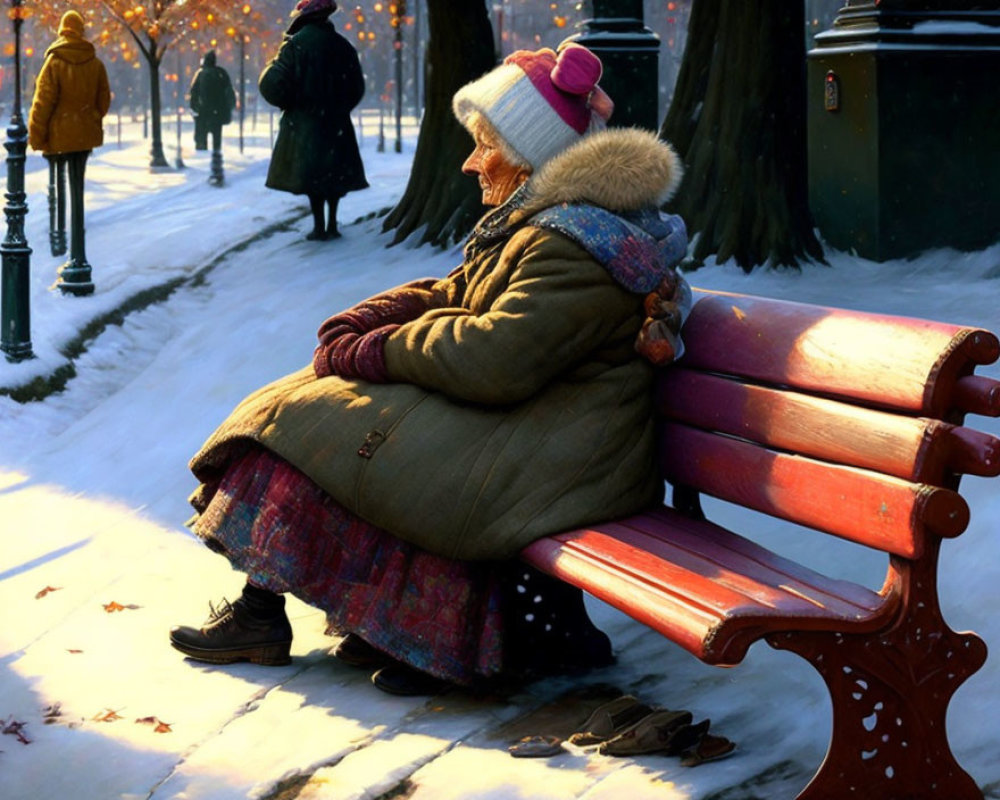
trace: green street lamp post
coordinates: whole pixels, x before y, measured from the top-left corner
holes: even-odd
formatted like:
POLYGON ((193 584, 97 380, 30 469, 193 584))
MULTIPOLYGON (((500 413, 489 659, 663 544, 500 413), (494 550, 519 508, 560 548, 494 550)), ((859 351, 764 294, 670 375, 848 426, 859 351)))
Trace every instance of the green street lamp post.
POLYGON ((0 282, 0 348, 8 361, 18 362, 34 357, 30 339, 30 299, 29 294, 30 250, 24 231, 24 219, 27 212, 26 197, 24 189, 24 171, 27 142, 27 131, 22 117, 21 92, 20 33, 24 17, 22 0, 10 0, 15 44, 14 61, 14 105, 4 147, 8 151, 6 203, 4 209, 7 222, 6 236, 0 246, 2 261, 2 274, 0 282))
POLYGON ((574 41, 589 48, 601 58, 605 69, 600 84, 616 104, 609 124, 619 127, 635 126, 657 131, 659 115, 658 66, 660 39, 643 22, 643 0, 593 0, 593 18, 582 23, 582 32, 569 37, 568 41, 574 41))

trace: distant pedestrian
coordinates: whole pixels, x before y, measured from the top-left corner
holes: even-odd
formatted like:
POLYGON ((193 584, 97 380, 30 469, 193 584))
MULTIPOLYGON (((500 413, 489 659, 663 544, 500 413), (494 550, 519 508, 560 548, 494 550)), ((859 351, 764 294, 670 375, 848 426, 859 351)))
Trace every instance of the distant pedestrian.
POLYGON ((236 97, 229 75, 225 69, 218 65, 215 50, 209 50, 203 57, 201 66, 195 74, 189 92, 189 105, 195 117, 195 145, 198 150, 207 150, 208 136, 212 137, 212 168, 209 182, 220 186, 224 181, 222 165, 221 144, 221 127, 232 122, 232 112, 236 104, 236 97))
POLYGON ((30 146, 55 163, 58 169, 68 171, 71 215, 70 258, 60 269, 59 288, 64 292, 79 295, 92 294, 91 267, 86 259, 84 237, 84 181, 86 162, 92 149, 103 144, 103 119, 109 110, 111 95, 105 66, 96 56, 94 46, 84 38, 84 19, 77 11, 67 11, 61 19, 57 38, 46 51, 44 62, 37 78, 28 122, 30 146))
POLYGON ((364 95, 364 79, 357 53, 350 43, 336 31, 328 17, 338 8, 334 0, 300 0, 291 14, 292 19, 277 55, 265 68, 259 77, 259 90, 265 100, 282 111, 277 137, 265 184, 270 188, 308 196, 315 226, 306 238, 315 240, 339 238, 336 218, 339 200, 345 194, 368 186, 350 114, 364 95))

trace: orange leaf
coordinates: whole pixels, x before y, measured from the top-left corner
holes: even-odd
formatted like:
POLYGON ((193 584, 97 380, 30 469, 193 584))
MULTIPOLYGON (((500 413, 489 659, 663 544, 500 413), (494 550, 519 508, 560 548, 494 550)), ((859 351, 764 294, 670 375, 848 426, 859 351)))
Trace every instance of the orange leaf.
POLYGON ((47 586, 35 594, 35 599, 39 599, 46 596, 49 592, 60 590, 63 587, 57 587, 47 586))
POLYGON ((171 732, 170 724, 160 721, 154 729, 154 732, 158 733, 162 733, 171 732))
POLYGON ((110 722, 123 718, 114 710, 106 708, 103 712, 100 712, 92 718, 94 721, 101 722, 110 722))
POLYGON ((83 652, 83 650, 79 649, 67 649, 67 653, 68 652, 72 654, 79 654, 83 652))
POLYGON ((159 722, 155 716, 146 716, 148 717, 138 718, 134 722, 141 724, 153 724, 159 722))
POLYGON ((136 610, 141 608, 141 606, 134 604, 121 604, 115 601, 103 605, 104 609, 109 613, 128 609, 129 610, 136 610))

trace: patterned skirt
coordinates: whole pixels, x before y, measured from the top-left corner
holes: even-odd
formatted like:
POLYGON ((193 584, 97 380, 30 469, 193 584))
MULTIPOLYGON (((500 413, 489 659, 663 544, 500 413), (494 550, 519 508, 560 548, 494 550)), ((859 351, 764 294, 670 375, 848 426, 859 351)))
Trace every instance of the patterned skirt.
POLYGON ((207 504, 191 524, 192 530, 215 551, 222 553, 256 585, 276 593, 289 592, 327 613, 328 634, 355 633, 383 652, 425 672, 461 685, 473 685, 500 675, 504 664, 503 577, 512 567, 490 562, 465 562, 432 555, 357 517, 330 497, 297 468, 263 448, 252 446, 229 465, 207 504))

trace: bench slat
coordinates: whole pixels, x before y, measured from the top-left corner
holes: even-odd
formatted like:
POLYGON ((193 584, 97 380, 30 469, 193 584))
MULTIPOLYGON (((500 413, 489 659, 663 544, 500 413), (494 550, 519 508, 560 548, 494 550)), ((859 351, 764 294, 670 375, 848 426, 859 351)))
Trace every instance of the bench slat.
POLYGON ((697 292, 697 300, 684 326, 685 354, 679 363, 693 368, 734 375, 814 393, 852 398, 871 405, 945 419, 953 409, 957 380, 970 374, 978 364, 992 363, 1000 354, 1000 343, 990 331, 923 320, 831 308, 721 292, 697 292))
POLYGON ((657 410, 664 416, 695 427, 727 433, 778 449, 799 453, 823 460, 874 470, 910 480, 918 480, 925 475, 928 482, 941 482, 947 425, 940 421, 876 411, 822 398, 743 383, 715 375, 677 368, 662 371, 657 384, 657 410))
POLYGON ((1000 439, 974 430, 923 417, 911 417, 855 406, 829 399, 742 382, 717 375, 673 367, 661 371, 657 381, 656 408, 660 415, 692 426, 744 438, 775 449, 794 452, 822 460, 881 472, 911 481, 941 485, 950 474, 1000 475, 1000 439))
POLYGON ((845 617, 869 615, 883 604, 882 598, 868 589, 853 582, 830 578, 779 555, 752 541, 709 521, 691 518, 667 506, 660 509, 614 522, 602 523, 599 527, 624 539, 632 539, 632 532, 643 537, 644 545, 663 558, 662 544, 669 541, 675 555, 681 550, 707 561, 714 560, 718 567, 725 563, 727 570, 736 570, 740 581, 748 583, 743 592, 760 591, 760 584, 781 587, 781 591, 791 591, 815 604, 829 608, 842 603, 838 613, 845 617), (669 531, 669 539, 662 538, 665 531, 669 531))
POLYGON ((969 522, 968 506, 957 492, 845 466, 834 465, 799 456, 785 454, 733 438, 696 429, 672 422, 662 424, 660 460, 665 479, 743 506, 907 558, 918 558, 923 554, 927 533, 948 537, 960 535, 969 522))
POLYGON ((710 664, 735 664, 742 660, 750 644, 768 634, 795 630, 871 631, 892 614, 898 598, 887 599, 857 584, 833 580, 781 557, 713 523, 688 519, 672 509, 666 509, 540 539, 524 550, 521 556, 537 567, 582 588, 665 635, 710 664))

